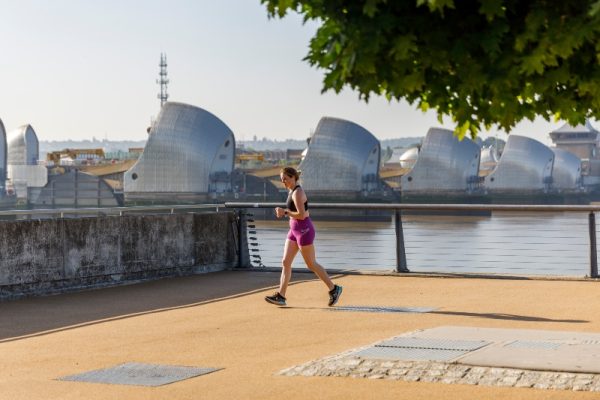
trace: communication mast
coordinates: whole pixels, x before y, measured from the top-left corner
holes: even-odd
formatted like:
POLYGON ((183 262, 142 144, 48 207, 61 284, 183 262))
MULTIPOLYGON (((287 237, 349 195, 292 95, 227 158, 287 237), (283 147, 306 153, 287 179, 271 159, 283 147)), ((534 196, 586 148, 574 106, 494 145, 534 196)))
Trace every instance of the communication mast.
POLYGON ((161 108, 167 100, 169 96, 167 92, 167 88, 169 81, 167 77, 167 58, 165 53, 161 53, 161 56, 159 66, 160 68, 159 77, 156 81, 157 84, 160 84, 160 92, 157 96, 161 102, 161 108))

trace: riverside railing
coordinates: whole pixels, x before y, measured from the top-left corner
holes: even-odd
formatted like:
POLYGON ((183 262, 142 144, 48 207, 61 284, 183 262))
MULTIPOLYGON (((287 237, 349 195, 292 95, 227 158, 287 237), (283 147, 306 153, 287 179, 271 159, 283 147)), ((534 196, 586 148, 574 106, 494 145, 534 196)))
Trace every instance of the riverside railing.
MULTIPOLYGON (((462 220, 469 221, 475 218, 467 213, 478 213, 507 216, 517 221, 521 216, 524 222, 514 223, 508 229, 515 230, 500 233, 496 232, 493 238, 486 238, 484 251, 497 252, 500 247, 504 252, 499 258, 512 260, 515 265, 526 264, 520 260, 526 252, 533 251, 535 246, 544 247, 536 253, 551 260, 561 253, 566 253, 565 260, 570 260, 571 255, 579 260, 582 255, 587 259, 587 275, 592 278, 598 278, 595 213, 600 211, 600 205, 500 205, 478 204, 374 204, 352 203, 310 203, 311 210, 331 210, 327 216, 313 216, 313 220, 327 219, 338 210, 346 213, 350 210, 364 212, 375 211, 392 216, 393 228, 391 233, 380 232, 378 236, 393 236, 395 248, 395 271, 401 273, 410 272, 407 256, 407 244, 413 252, 417 243, 422 245, 418 250, 423 254, 437 249, 437 243, 431 243, 430 236, 431 231, 414 229, 415 223, 427 220, 436 222, 436 234, 457 236, 457 240, 444 243, 446 256, 455 256, 453 245, 460 242, 460 233, 455 232, 456 227, 462 220), (523 242, 519 242, 519 236, 533 224, 528 218, 532 217, 548 216, 549 220, 536 227, 537 231, 529 235, 523 242), (548 228, 556 234, 552 242, 545 243, 548 228), (557 215, 577 216, 566 220, 549 221, 557 215), (449 214, 453 216, 451 223, 443 219, 449 214), (569 233, 574 233, 577 237, 569 239, 569 233), (408 217, 408 230, 405 225, 408 217), (514 249, 501 247, 519 247, 514 249)), ((282 203, 269 203, 227 202, 224 206, 241 210, 273 208, 277 206, 284 207, 282 203)), ((322 230, 317 226, 319 241, 328 240, 327 244, 335 243, 335 238, 330 236, 324 240, 322 230)), ((251 230, 249 237, 255 239, 259 232, 254 221, 250 226, 251 230)), ((392 242, 386 237, 384 246, 379 245, 378 251, 385 253, 392 242)), ((281 231, 287 230, 284 225, 279 224, 277 236, 281 240, 281 231)), ((345 256, 343 249, 336 254, 337 258, 345 256)), ((375 244, 361 243, 365 249, 375 244)), ((485 217, 479 217, 485 226, 485 217)), ((340 229, 340 236, 344 236, 344 230, 340 229)), ((251 246, 250 251, 259 251, 251 246)), ((260 243, 250 243, 256 247, 260 243)), ((261 257, 251 253, 251 257, 261 257)), ((360 240, 368 241, 366 237, 360 240)), ((466 251, 464 246, 460 251, 466 251)), ((330 248, 336 247, 332 244, 330 248)), ((277 250, 281 254, 281 249, 277 250)))

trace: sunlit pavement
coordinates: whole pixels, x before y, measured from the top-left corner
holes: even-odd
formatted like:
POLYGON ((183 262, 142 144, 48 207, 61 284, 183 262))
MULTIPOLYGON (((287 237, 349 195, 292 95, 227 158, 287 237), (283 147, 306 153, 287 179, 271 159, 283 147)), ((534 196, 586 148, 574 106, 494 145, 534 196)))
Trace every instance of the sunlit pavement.
POLYGON ((363 347, 406 333, 449 326, 471 328, 529 329, 600 334, 600 282, 351 275, 335 276, 335 282, 345 287, 338 306, 350 306, 427 309, 432 311, 416 313, 401 312, 333 311, 327 306, 327 288, 308 273, 296 273, 287 294, 288 307, 278 307, 264 302, 264 295, 272 293, 280 275, 274 272, 237 272, 233 271, 157 281, 108 289, 0 303, 0 399, 267 399, 348 398, 473 399, 539 399, 598 398, 598 393, 543 389, 453 384, 328 376, 281 376, 280 371, 315 360, 363 347), (59 380, 63 378, 127 363, 221 369, 214 372, 160 386, 144 386, 59 380))

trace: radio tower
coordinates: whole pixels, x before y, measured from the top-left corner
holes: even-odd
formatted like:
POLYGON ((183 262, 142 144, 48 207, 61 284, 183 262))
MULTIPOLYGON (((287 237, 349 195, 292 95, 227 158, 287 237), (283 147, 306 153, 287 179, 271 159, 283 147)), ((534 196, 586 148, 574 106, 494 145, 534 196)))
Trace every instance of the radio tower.
POLYGON ((157 84, 160 84, 160 92, 157 96, 161 102, 161 108, 167 100, 169 96, 167 92, 167 88, 169 81, 167 77, 167 59, 165 53, 161 53, 161 56, 159 66, 160 68, 159 77, 156 81, 157 84))

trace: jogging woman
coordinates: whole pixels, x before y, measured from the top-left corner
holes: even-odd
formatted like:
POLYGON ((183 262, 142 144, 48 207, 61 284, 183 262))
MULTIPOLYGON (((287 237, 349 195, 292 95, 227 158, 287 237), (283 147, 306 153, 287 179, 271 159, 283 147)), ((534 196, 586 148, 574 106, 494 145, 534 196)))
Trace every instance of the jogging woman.
POLYGON ((309 216, 307 195, 298 183, 300 172, 291 167, 281 168, 280 175, 281 181, 289 193, 286 204, 286 208, 276 207, 275 212, 277 218, 288 217, 290 227, 285 244, 279 290, 271 296, 266 296, 265 300, 270 303, 282 306, 286 306, 286 293, 292 273, 292 263, 299 250, 308 268, 318 276, 327 286, 329 290, 329 300, 328 305, 332 306, 336 304, 342 292, 342 287, 333 283, 324 268, 316 261, 314 245, 315 229, 309 216))

